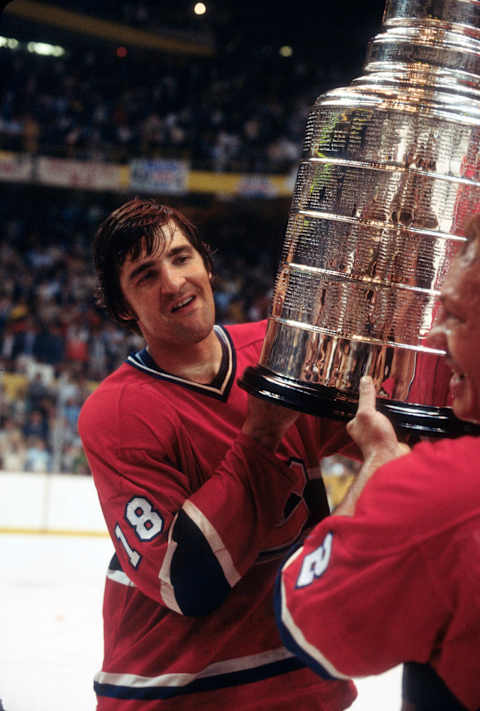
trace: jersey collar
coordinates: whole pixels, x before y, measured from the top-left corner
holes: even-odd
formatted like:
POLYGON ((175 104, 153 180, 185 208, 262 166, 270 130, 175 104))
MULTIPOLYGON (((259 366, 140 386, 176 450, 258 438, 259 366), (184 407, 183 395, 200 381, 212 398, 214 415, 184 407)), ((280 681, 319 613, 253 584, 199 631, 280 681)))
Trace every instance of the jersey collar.
POLYGON ((162 370, 155 362, 146 348, 141 350, 127 358, 126 363, 157 379, 173 383, 208 396, 223 400, 227 399, 235 377, 236 367, 235 351, 229 333, 223 326, 215 325, 214 329, 222 347, 222 356, 219 371, 210 384, 200 384, 162 370))

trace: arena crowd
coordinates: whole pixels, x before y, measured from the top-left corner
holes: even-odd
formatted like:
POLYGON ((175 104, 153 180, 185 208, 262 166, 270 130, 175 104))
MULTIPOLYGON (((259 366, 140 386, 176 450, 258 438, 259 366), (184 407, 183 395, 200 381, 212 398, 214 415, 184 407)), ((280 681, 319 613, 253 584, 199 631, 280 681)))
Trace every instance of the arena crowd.
MULTIPOLYGON (((66 34, 65 55, 57 58, 30 53, 23 42, 16 49, 0 46, 0 67, 4 88, 0 98, 0 151, 126 164, 136 158, 170 158, 187 160, 192 169, 214 172, 293 173, 300 155, 307 115, 317 95, 350 79, 350 56, 331 62, 309 62, 296 56, 294 61, 279 56, 277 47, 265 41, 243 50, 238 33, 226 38, 219 27, 210 27, 218 48, 214 56, 196 57, 163 54, 132 48, 122 54, 114 45, 66 34)), ((0 469, 89 473, 75 425, 82 402, 96 384, 141 344, 135 335, 128 336, 111 323, 94 302, 95 279, 89 247, 96 227, 113 206, 113 195, 64 190, 51 193, 42 188, 3 185, 0 212, 3 228, 0 255, 0 469)), ((215 294, 218 322, 231 323, 264 318, 268 313, 278 253, 272 247, 272 226, 233 211, 226 221, 224 213, 213 221, 216 275, 215 294)), ((69 9, 151 31, 165 29, 165 13, 149 0, 100 4, 84 0, 69 9)), ((198 24, 193 17, 190 26, 183 24, 184 32, 195 32, 198 24)), ((277 225, 277 248, 284 235, 277 225)), ((203 237, 212 243, 212 229, 203 237)), ((287 202, 280 207, 286 219, 287 202)))
MULTIPOLYGON (((85 398, 97 383, 142 345, 140 338, 115 326, 96 304, 95 293, 96 283, 91 254, 91 241, 98 223, 111 207, 113 198, 97 193, 54 192, 46 191, 42 199, 34 190, 6 191, 9 195, 0 208, 5 238, 0 244, 0 365, 2 372, 0 392, 0 468, 4 470, 59 471, 88 472, 76 429, 78 413, 85 398)), ((241 244, 249 230, 247 223, 239 233, 238 217, 232 215, 231 222, 222 225, 227 234, 214 256, 216 269, 215 295, 218 321, 228 323, 265 318, 268 312, 274 275, 274 258, 265 239, 265 247, 259 248, 258 235, 251 235, 251 245, 241 244)))
POLYGON ((0 49, 0 69, 5 84, 0 100, 0 149, 46 155, 123 163, 132 158, 178 158, 188 160, 193 168, 220 171, 277 173, 288 172, 298 159, 303 138, 306 117, 319 82, 305 81, 306 67, 299 63, 282 73, 282 88, 278 87, 270 72, 261 73, 252 88, 251 74, 242 68, 228 75, 218 60, 202 59, 180 62, 164 54, 148 61, 132 57, 118 58, 113 50, 77 47, 61 58, 43 57, 19 50, 0 49))

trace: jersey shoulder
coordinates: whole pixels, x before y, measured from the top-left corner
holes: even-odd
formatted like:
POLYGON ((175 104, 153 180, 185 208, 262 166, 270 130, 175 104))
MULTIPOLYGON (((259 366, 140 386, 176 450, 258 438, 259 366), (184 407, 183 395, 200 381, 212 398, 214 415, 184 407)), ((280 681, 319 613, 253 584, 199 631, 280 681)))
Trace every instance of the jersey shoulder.
POLYGON ((392 461, 380 468, 369 481, 357 502, 356 515, 364 516, 397 532, 399 536, 411 541, 415 536, 418 540, 455 526, 469 516, 480 516, 480 489, 474 463, 480 452, 480 445, 474 437, 464 437, 456 440, 441 440, 420 443, 414 447, 410 453, 392 461))
POLYGON ((474 463, 480 454, 480 440, 470 435, 456 439, 446 439, 427 441, 417 444, 408 455, 393 461, 384 467, 388 476, 389 469, 392 476, 399 476, 402 470, 420 494, 423 488, 435 501, 448 497, 454 499, 467 490, 478 491, 478 495, 473 499, 478 501, 480 497, 480 488, 478 484, 478 476, 474 463))
POLYGON ((152 379, 127 364, 123 364, 103 381, 90 395, 83 404, 78 421, 78 430, 85 445, 91 441, 108 440, 120 447, 128 442, 132 447, 139 446, 148 448, 150 439, 152 444, 158 444, 159 433, 167 440, 175 429, 180 428, 180 423, 172 399, 169 384, 152 379))
POLYGON ((230 325, 222 325, 229 335, 237 351, 250 346, 262 346, 266 330, 267 320, 263 320, 261 321, 230 325))

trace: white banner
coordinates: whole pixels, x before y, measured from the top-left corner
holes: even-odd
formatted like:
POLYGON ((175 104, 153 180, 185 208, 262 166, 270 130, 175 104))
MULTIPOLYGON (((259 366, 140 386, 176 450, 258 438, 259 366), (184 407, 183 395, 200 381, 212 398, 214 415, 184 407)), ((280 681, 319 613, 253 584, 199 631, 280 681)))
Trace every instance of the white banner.
POLYGON ((189 166, 188 162, 180 160, 135 160, 130 163, 130 185, 131 189, 145 192, 171 194, 182 194, 186 192, 187 188, 187 181, 189 170, 189 166))
POLYGON ((121 169, 119 165, 90 161, 81 161, 42 157, 37 160, 37 178, 40 183, 57 186, 86 189, 101 190, 118 190, 122 188, 121 179, 121 169))

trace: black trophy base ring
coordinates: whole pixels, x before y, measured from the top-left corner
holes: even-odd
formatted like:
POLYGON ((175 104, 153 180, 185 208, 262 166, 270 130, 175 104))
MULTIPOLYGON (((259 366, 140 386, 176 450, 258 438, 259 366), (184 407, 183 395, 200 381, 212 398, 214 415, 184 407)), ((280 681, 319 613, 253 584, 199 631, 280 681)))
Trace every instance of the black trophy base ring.
MULTIPOLYGON (((307 414, 345 421, 353 418, 356 412, 358 401, 333 388, 298 381, 278 375, 261 366, 247 367, 238 383, 241 388, 253 395, 299 411, 307 414)), ((389 418, 396 429, 427 436, 456 437, 468 434, 480 436, 480 425, 460 420, 455 416, 451 408, 430 406, 377 398, 377 408, 389 418)))

